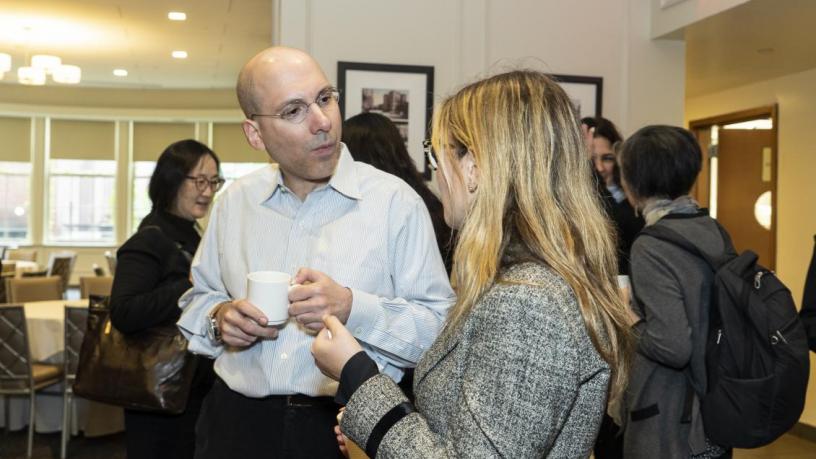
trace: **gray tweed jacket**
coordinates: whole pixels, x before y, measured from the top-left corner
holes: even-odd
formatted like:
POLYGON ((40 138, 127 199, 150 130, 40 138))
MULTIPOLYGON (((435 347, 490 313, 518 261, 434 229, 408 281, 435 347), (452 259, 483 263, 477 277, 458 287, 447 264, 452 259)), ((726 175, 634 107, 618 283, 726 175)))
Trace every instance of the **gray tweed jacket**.
MULTIPOLYGON (((547 457, 569 458, 589 456, 605 409, 610 368, 596 351, 586 331, 574 293, 565 282, 550 269, 535 263, 524 263, 510 267, 476 305, 464 323, 455 329, 445 329, 419 362, 415 374, 416 412, 405 417, 393 426, 383 438, 377 454, 377 458, 505 457, 510 458, 547 457)), ((390 409, 407 400, 399 388, 386 375, 378 375, 365 382, 351 397, 341 423, 342 431, 359 445, 365 445, 374 426, 390 409)))

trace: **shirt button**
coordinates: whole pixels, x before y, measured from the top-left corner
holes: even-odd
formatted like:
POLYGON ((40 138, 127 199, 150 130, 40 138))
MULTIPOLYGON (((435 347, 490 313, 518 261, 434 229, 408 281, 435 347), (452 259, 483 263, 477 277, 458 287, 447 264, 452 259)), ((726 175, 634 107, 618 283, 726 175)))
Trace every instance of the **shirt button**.
POLYGON ((282 353, 280 357, 281 357, 282 360, 284 360, 288 359, 288 354, 286 353, 282 353))
POLYGON ((362 334, 363 330, 363 328, 361 327, 357 327, 355 330, 355 334, 362 334))

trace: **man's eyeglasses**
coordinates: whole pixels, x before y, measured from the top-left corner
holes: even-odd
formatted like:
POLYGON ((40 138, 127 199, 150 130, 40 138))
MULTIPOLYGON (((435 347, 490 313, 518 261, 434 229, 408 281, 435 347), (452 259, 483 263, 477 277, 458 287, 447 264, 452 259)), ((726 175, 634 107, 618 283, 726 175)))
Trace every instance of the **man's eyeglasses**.
POLYGON ((315 104, 322 110, 331 106, 339 101, 340 91, 333 87, 327 87, 319 93, 313 102, 309 103, 301 100, 297 100, 289 103, 277 114, 250 114, 250 120, 259 117, 267 117, 278 118, 294 124, 301 124, 309 113, 311 105, 315 104))
POLYGON ((209 179, 204 176, 186 176, 186 179, 193 180, 197 190, 202 193, 205 192, 208 185, 214 193, 219 191, 225 183, 225 179, 220 177, 209 179))
POLYGON ((425 139, 422 144, 423 146, 423 151, 427 159, 429 167, 433 171, 438 170, 438 163, 433 149, 431 140, 425 139))

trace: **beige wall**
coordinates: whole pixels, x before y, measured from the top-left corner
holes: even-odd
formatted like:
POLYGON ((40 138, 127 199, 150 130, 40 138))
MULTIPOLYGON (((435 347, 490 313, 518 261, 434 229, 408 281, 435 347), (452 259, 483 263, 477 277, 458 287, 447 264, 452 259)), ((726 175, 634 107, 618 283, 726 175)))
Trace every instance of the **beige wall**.
MULTIPOLYGON (((689 121, 761 106, 778 104, 779 110, 778 140, 777 213, 777 274, 790 288, 797 303, 801 300, 805 277, 813 247, 813 236, 816 232, 816 213, 814 209, 813 199, 816 195, 816 162, 813 155, 812 129, 816 122, 816 69, 686 100, 686 119, 689 121)), ((812 358, 809 394, 806 410, 802 417, 802 422, 816 426, 816 382, 816 358, 812 358)))

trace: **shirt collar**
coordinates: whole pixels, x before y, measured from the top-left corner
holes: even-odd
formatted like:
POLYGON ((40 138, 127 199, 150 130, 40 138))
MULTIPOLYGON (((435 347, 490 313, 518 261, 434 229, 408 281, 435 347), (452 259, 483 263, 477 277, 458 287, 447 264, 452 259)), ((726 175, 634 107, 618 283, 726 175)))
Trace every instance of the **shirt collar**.
MULTIPOLYGON (((329 186, 339 193, 351 199, 358 200, 362 198, 360 190, 358 177, 354 165, 354 160, 345 144, 341 142, 341 151, 335 171, 327 185, 317 188, 316 190, 329 186)), ((271 179, 272 191, 263 198, 262 202, 265 202, 280 191, 290 192, 284 183, 283 179, 279 166, 275 165, 271 179)))

